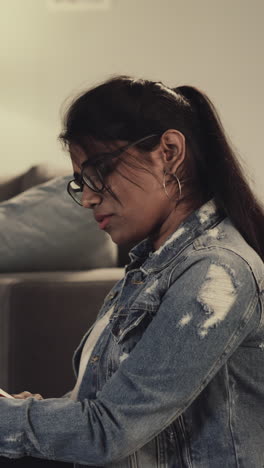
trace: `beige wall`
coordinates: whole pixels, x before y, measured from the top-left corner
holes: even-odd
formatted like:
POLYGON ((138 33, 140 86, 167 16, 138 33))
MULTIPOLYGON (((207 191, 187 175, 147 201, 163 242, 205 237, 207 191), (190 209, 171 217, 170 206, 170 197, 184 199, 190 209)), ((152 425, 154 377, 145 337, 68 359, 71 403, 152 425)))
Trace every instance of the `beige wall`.
POLYGON ((36 163, 45 161, 61 165, 69 164, 56 139, 60 126, 59 108, 66 97, 113 74, 121 73, 161 80, 170 85, 193 84, 205 90, 213 100, 219 110, 226 128, 256 181, 258 193, 264 198, 264 186, 262 182, 264 169, 263 116, 263 100, 264 64, 263 57, 264 35, 263 20, 264 0, 113 0, 110 11, 56 12, 48 10, 46 0, 0 0, 0 63, 1 97, 0 120, 1 137, 0 142, 2 174, 21 171, 36 163))

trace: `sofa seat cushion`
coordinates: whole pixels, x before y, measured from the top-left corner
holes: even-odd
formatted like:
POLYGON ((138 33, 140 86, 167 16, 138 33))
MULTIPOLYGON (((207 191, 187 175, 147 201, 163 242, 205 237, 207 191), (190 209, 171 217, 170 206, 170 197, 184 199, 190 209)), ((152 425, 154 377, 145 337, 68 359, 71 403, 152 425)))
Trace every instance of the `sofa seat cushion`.
POLYGON ((37 274, 33 272, 21 273, 0 274, 0 353, 1 387, 10 393, 18 393, 24 390, 41 393, 45 398, 61 396, 73 388, 75 380, 71 363, 73 353, 85 333, 93 324, 105 298, 109 291, 118 280, 122 278, 125 271, 121 268, 104 268, 79 272, 41 272, 37 274))

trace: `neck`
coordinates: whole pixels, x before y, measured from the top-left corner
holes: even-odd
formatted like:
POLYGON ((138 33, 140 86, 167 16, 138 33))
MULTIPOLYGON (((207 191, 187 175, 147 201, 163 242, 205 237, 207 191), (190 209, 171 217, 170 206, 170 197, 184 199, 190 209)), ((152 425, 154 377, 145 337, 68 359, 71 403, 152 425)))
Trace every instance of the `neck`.
POLYGON ((189 201, 182 200, 169 214, 165 220, 160 226, 159 230, 155 232, 151 238, 153 245, 153 249, 155 250, 159 249, 171 234, 177 230, 177 229, 189 216, 191 214, 203 204, 199 202, 194 203, 189 201))

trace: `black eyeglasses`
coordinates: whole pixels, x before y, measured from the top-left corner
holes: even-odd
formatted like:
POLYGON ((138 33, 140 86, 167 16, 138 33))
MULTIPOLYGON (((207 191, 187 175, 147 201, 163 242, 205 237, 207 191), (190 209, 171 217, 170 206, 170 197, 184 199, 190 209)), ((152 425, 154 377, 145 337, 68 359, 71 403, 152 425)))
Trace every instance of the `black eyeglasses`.
POLYGON ((105 180, 108 175, 113 171, 118 162, 117 158, 124 152, 131 147, 136 145, 148 139, 158 136, 157 134, 151 134, 132 143, 130 143, 110 153, 100 153, 81 164, 81 174, 74 173, 74 179, 70 181, 67 186, 67 190, 69 194, 75 202, 82 206, 82 196, 84 185, 85 185, 94 192, 100 193, 104 191, 106 187, 105 180))

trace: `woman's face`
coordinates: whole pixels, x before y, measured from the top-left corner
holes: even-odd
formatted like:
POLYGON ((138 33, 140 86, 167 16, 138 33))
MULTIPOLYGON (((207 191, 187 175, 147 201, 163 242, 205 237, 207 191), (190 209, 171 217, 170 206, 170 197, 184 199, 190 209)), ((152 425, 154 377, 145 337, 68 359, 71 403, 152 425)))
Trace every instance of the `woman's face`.
MULTIPOLYGON (((144 156, 134 147, 124 153, 114 170, 107 177, 106 184, 116 196, 117 200, 106 189, 101 193, 96 193, 84 185, 82 200, 83 206, 92 209, 95 219, 98 223, 99 228, 105 230, 111 237, 114 242, 118 244, 139 242, 145 238, 151 236, 153 240, 154 248, 158 248, 175 228, 175 216, 174 211, 176 203, 167 197, 163 187, 163 164, 158 149, 149 154, 150 161, 146 162, 144 156), (128 161, 133 167, 123 162, 128 161)), ((70 151, 74 173, 81 174, 81 164, 89 159, 80 147, 72 145, 70 151)), ((100 143, 99 151, 110 151, 112 150, 100 143)), ((176 195, 173 200, 178 200, 176 195)), ((113 146, 112 151, 117 148, 113 146)))

